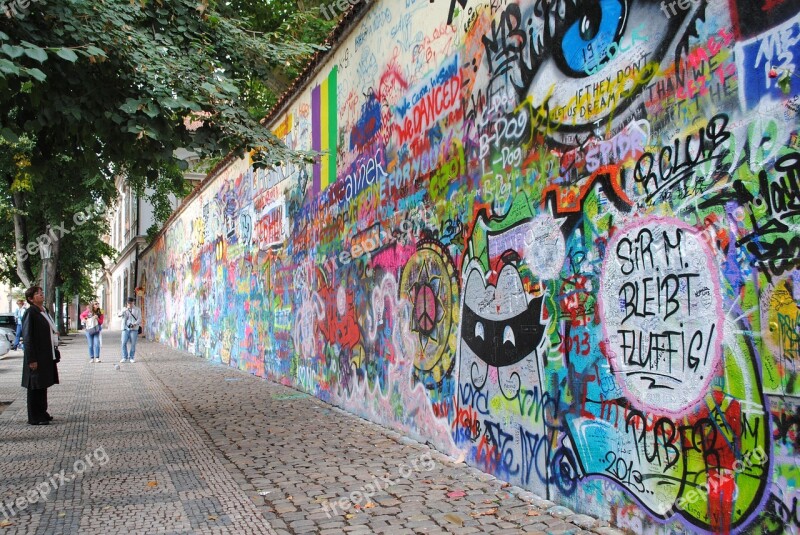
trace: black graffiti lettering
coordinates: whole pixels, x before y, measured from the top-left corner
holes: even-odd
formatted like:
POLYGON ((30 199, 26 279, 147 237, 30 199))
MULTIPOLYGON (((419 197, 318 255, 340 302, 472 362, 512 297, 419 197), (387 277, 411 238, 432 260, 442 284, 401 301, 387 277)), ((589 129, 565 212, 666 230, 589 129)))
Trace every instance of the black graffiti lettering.
POLYGON ((790 231, 789 226, 782 220, 800 216, 800 153, 794 152, 780 157, 775 164, 775 170, 785 174, 770 181, 768 174, 764 169, 758 173, 758 190, 757 195, 748 190, 742 180, 736 179, 729 190, 718 193, 701 203, 698 207, 702 209, 725 205, 730 202, 735 202, 746 208, 753 231, 736 241, 737 247, 744 247, 752 257, 751 265, 763 270, 769 281, 773 275, 780 275, 800 265, 800 237, 790 231), (759 221, 754 207, 762 207, 768 218, 764 221, 759 221))
MULTIPOLYGON (((665 331, 661 333, 648 332, 647 351, 644 351, 643 336, 642 331, 626 330, 619 330, 623 340, 620 346, 626 356, 625 363, 630 366, 637 366, 643 369, 654 370, 663 369, 661 362, 669 363, 665 372, 670 372, 672 365, 672 355, 678 352, 677 347, 673 347, 673 338, 683 335, 678 331, 665 331)), ((629 375, 639 374, 635 371, 625 372, 629 375)), ((651 389, 667 387, 651 385, 651 389)))
POLYGON ((795 449, 800 449, 800 408, 797 408, 794 414, 788 413, 781 411, 780 414, 773 414, 772 418, 775 430, 774 435, 775 440, 785 444, 788 440, 793 441, 795 449))
POLYGON ((646 200, 651 201, 659 195, 693 177, 694 171, 699 165, 709 162, 719 164, 730 151, 722 147, 730 138, 730 134, 727 130, 728 118, 726 114, 717 114, 709 120, 708 124, 695 135, 687 135, 682 142, 677 136, 671 145, 664 146, 658 153, 657 159, 651 152, 644 153, 637 162, 633 172, 634 181, 640 184, 647 193, 646 200))
POLYGON ((541 54, 536 51, 536 39, 533 34, 532 28, 527 31, 522 27, 523 19, 519 5, 514 3, 507 6, 505 11, 499 16, 499 21, 493 19, 490 33, 482 37, 490 72, 494 80, 506 76, 521 96, 530 84, 541 63, 541 54))
POLYGON ((800 154, 794 152, 778 159, 775 164, 776 171, 784 172, 786 174, 770 185, 770 195, 766 196, 770 203, 770 208, 779 214, 796 216, 800 214, 800 179, 798 176, 800 173, 800 154))
POLYGON ((639 492, 645 492, 645 488, 643 484, 643 478, 641 472, 633 468, 633 461, 626 462, 622 457, 618 457, 614 451, 608 451, 604 459, 609 463, 605 470, 606 472, 619 481, 627 484, 639 492))
POLYGON ((448 25, 452 24, 454 15, 455 14, 456 4, 460 5, 462 9, 466 8, 467 0, 451 0, 451 3, 449 11, 447 23, 448 25))
POLYGON ((770 531, 770 533, 783 533, 788 526, 793 525, 800 528, 800 516, 798 513, 798 497, 792 497, 791 508, 784 503, 779 496, 771 494, 766 505, 765 510, 773 519, 777 519, 779 523, 775 531, 770 531))
POLYGON ((800 235, 794 235, 788 240, 783 236, 775 237, 772 242, 761 239, 764 235, 780 232, 788 232, 788 227, 778 220, 773 219, 760 229, 737 241, 737 245, 746 244, 746 249, 753 257, 751 264, 756 267, 765 268, 770 272, 766 274, 770 280, 769 273, 779 276, 792 269, 800 267, 800 235), (783 230, 775 230, 763 231, 768 228, 783 230))
POLYGON ((757 439, 759 436, 759 429, 762 419, 761 415, 753 415, 743 411, 742 418, 742 434, 743 438, 751 437, 757 439))
POLYGON ((705 465, 704 469, 706 472, 715 471, 725 468, 722 464, 721 454, 718 447, 719 423, 709 418, 704 418, 697 421, 691 428, 691 433, 689 443, 691 448, 701 454, 705 465))
MULTIPOLYGON (((702 330, 698 330, 693 334, 689 344, 689 351, 687 355, 687 363, 690 368, 696 371, 699 363, 699 358, 693 356, 693 352, 696 348, 699 351, 703 349, 704 339, 702 330), (697 340, 697 344, 695 347, 695 340, 697 340)), ((703 365, 707 365, 708 358, 713 339, 714 332, 716 328, 716 324, 711 324, 708 336, 708 342, 705 346, 703 365)))
POLYGON ((685 273, 683 274, 669 274, 663 277, 646 277, 638 281, 628 281, 621 286, 619 292, 620 302, 624 307, 626 314, 622 321, 621 325, 632 317, 661 316, 665 321, 681 309, 681 303, 678 298, 679 290, 686 289, 682 293, 686 299, 685 309, 687 316, 691 313, 691 279, 700 277, 699 273, 685 273), (655 308, 650 304, 655 301, 655 308))
POLYGON ((778 159, 775 164, 775 170, 786 174, 770 181, 767 171, 763 170, 759 171, 759 189, 756 196, 748 190, 741 179, 736 179, 732 184, 732 188, 715 194, 698 205, 702 209, 718 206, 724 206, 730 202, 736 202, 742 206, 748 206, 752 211, 752 205, 764 206, 767 214, 771 218, 776 217, 780 219, 800 215, 800 153, 792 152, 778 159))
POLYGON ((682 251, 681 249, 683 232, 682 229, 676 229, 675 233, 676 241, 674 245, 670 242, 669 237, 667 232, 663 232, 663 236, 665 248, 665 257, 667 266, 670 266, 670 251, 676 248, 679 256, 678 268, 683 268, 684 266, 682 251))
POLYGON ((673 372, 684 371, 688 368, 697 372, 700 361, 698 354, 702 353, 704 366, 706 364, 714 337, 716 326, 712 323, 708 328, 708 335, 701 329, 697 329, 689 336, 683 331, 668 330, 660 332, 645 332, 638 330, 618 329, 617 334, 622 338, 619 347, 623 353, 624 363, 628 366, 640 368, 624 372, 629 376, 637 376, 641 375, 640 379, 651 382, 649 389, 676 388, 656 381, 647 375, 654 375, 675 383, 681 382, 672 376, 673 372))
POLYGON ((630 275, 635 271, 640 269, 644 271, 654 269, 654 263, 651 248, 653 237, 649 229, 643 227, 637 236, 635 244, 629 238, 622 238, 617 245, 616 253, 618 258, 624 261, 621 270, 624 275, 630 275))
POLYGON ((676 444, 678 437, 678 432, 674 423, 666 417, 659 418, 650 429, 653 436, 648 438, 647 416, 641 411, 633 409, 626 415, 626 423, 625 432, 631 434, 637 446, 636 451, 638 461, 642 463, 642 452, 647 463, 656 464, 663 467, 663 472, 667 471, 680 460, 680 451, 676 444))

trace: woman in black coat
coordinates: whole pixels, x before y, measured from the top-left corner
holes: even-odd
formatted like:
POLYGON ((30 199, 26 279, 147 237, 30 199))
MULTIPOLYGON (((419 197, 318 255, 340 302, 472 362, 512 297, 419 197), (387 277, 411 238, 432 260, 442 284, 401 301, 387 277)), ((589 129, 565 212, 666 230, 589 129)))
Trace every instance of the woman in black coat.
POLYGON ((23 318, 22 334, 24 346, 24 355, 22 381, 22 386, 28 389, 27 403, 28 409, 28 423, 32 425, 47 425, 52 418, 47 412, 47 388, 59 383, 57 367, 57 351, 55 347, 57 343, 57 336, 54 325, 44 309, 44 294, 41 287, 35 286, 26 290, 25 295, 26 299, 30 305, 23 318))

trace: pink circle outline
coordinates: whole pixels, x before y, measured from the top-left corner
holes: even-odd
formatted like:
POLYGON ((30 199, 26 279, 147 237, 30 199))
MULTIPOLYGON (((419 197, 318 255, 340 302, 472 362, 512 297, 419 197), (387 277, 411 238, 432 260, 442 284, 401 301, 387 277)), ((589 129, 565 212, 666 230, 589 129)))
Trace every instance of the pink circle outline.
POLYGON ((676 218, 660 216, 653 216, 644 218, 638 218, 617 230, 608 243, 605 257, 603 261, 599 284, 601 289, 598 296, 598 301, 602 324, 603 344, 607 347, 603 352, 614 376, 623 372, 615 368, 616 354, 607 354, 611 351, 605 318, 605 305, 602 291, 607 265, 610 261, 611 253, 621 237, 633 230, 652 223, 661 224, 668 224, 687 231, 694 236, 706 258, 706 266, 709 270, 716 297, 716 311, 717 321, 720 328, 715 344, 712 362, 708 368, 710 372, 699 390, 702 393, 692 400, 685 409, 677 411, 651 406, 643 401, 631 392, 624 381, 617 381, 627 400, 633 405, 650 413, 667 415, 674 418, 685 415, 707 395, 712 378, 718 374, 722 356, 722 340, 724 336, 724 319, 719 271, 714 260, 713 254, 706 243, 699 237, 700 233, 697 229, 676 218))

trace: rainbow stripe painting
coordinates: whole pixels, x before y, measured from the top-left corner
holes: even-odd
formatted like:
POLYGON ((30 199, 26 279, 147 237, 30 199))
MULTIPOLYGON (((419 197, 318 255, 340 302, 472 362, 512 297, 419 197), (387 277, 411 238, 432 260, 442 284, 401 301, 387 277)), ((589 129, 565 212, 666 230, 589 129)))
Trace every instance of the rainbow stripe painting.
POLYGON ((328 186, 336 181, 337 175, 337 142, 338 138, 337 99, 337 67, 334 67, 323 82, 312 90, 312 149, 323 154, 314 166, 313 179, 313 192, 317 194, 326 190, 328 186))

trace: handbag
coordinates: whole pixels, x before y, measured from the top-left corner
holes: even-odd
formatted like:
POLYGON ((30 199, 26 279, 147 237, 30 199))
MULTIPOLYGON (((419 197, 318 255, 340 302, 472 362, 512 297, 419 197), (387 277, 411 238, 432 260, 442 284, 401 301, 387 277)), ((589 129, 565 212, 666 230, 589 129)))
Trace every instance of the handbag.
MULTIPOLYGON (((140 324, 137 328, 137 334, 142 334, 142 327, 140 324)), ((139 318, 136 318, 131 312, 131 316, 135 321, 137 323, 139 322, 139 318)))
POLYGON ((92 335, 98 333, 100 329, 98 318, 96 316, 92 316, 87 318, 85 326, 86 333, 92 335))
POLYGON ((31 370, 29 374, 28 379, 27 388, 31 390, 36 390, 41 389, 40 377, 38 371, 39 370, 31 370))

